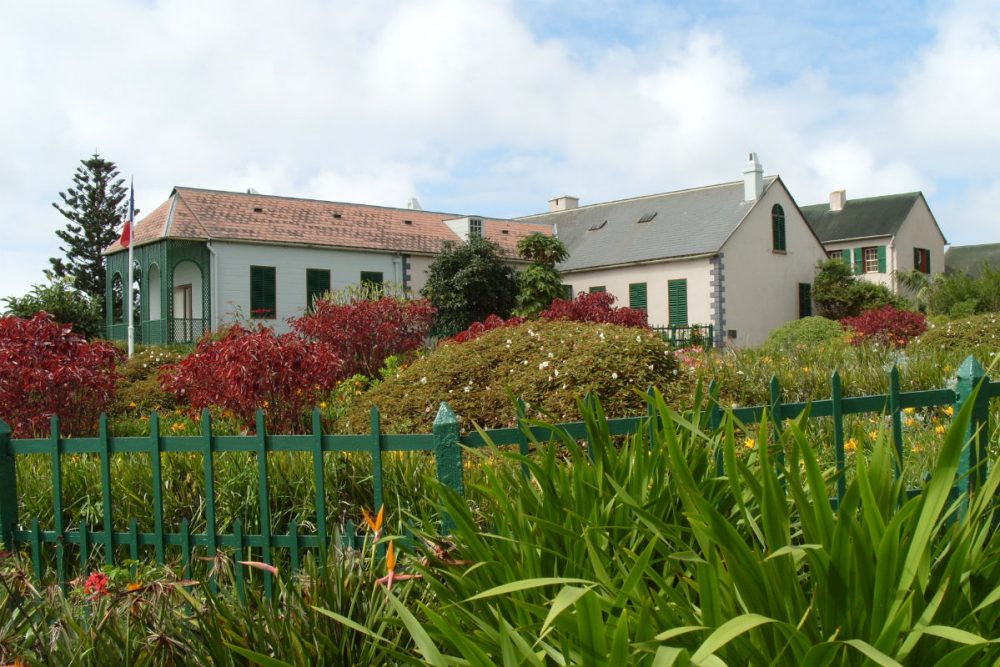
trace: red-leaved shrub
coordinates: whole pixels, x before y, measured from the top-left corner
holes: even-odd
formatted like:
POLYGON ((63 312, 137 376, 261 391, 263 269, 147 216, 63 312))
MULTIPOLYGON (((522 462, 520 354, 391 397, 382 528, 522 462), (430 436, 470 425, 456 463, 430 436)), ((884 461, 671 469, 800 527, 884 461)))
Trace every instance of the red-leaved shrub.
POLYGON ((624 307, 614 307, 616 299, 612 294, 605 292, 594 292, 588 293, 580 292, 573 300, 555 299, 549 308, 540 313, 540 318, 551 320, 566 320, 583 322, 606 323, 629 327, 648 327, 646 311, 624 307))
POLYGON ((166 366, 162 379, 164 388, 179 398, 188 400, 193 418, 204 408, 219 408, 232 412, 248 430, 254 430, 255 413, 258 408, 265 409, 268 431, 279 433, 301 433, 310 429, 310 412, 344 375, 341 362, 333 347, 324 342, 307 340, 297 333, 275 334, 271 329, 261 326, 253 331, 235 323, 216 338, 206 336, 198 345, 195 351, 177 364, 166 366))
POLYGON ((304 335, 331 346, 343 361, 345 376, 359 374, 374 378, 389 356, 417 349, 422 345, 433 322, 436 310, 426 299, 408 300, 388 297, 372 300, 354 297, 347 303, 342 304, 327 300, 319 300, 314 305, 314 311, 292 321, 293 328, 304 335))
POLYGON ((483 322, 474 322, 468 329, 457 334, 453 337, 442 342, 452 341, 458 343, 464 343, 475 339, 488 331, 500 328, 518 326, 526 321, 524 318, 516 316, 510 318, 506 320, 494 314, 490 314, 483 322))
POLYGON ((855 317, 848 317, 841 320, 841 324, 851 329, 851 344, 858 345, 870 340, 897 348, 906 346, 911 340, 924 332, 927 328, 926 316, 918 312, 902 310, 887 305, 880 308, 868 310, 855 317))
POLYGON ((58 415, 62 434, 77 436, 95 434, 99 416, 112 400, 117 377, 116 366, 122 354, 112 345, 99 341, 88 343, 83 337, 72 332, 71 326, 57 323, 46 313, 40 312, 30 319, 0 317, 0 415, 12 428, 14 437, 39 437, 49 434, 51 416, 58 415))

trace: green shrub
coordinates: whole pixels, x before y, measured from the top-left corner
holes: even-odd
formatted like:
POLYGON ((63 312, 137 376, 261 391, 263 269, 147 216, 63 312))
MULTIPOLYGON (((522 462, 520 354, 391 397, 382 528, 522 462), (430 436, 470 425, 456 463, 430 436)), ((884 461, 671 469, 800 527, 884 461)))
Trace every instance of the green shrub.
POLYGON ((928 353, 934 351, 958 351, 963 353, 976 355, 984 365, 990 364, 1000 351, 1000 313, 988 313, 939 324, 930 323, 928 330, 911 344, 911 351, 915 353, 928 353))
POLYGON ((799 345, 811 345, 844 339, 844 330, 841 324, 837 321, 817 316, 812 316, 788 322, 772 331, 763 346, 769 349, 792 349, 799 345))
POLYGON ((186 356, 187 352, 169 348, 157 347, 148 347, 137 352, 127 362, 124 367, 116 389, 116 395, 111 407, 111 414, 116 415, 131 413, 147 415, 152 411, 173 410, 177 405, 177 401, 173 395, 162 388, 159 376, 161 367, 178 362, 186 356))
POLYGON ((576 398, 590 392, 600 397, 609 413, 618 417, 643 411, 644 401, 634 390, 644 390, 651 385, 667 385, 676 374, 677 365, 670 347, 651 331, 605 324, 537 321, 514 327, 493 330, 470 342, 444 345, 372 390, 341 419, 337 428, 348 433, 368 431, 368 411, 374 403, 382 412, 383 428, 391 432, 429 431, 441 401, 448 401, 468 429, 472 421, 486 428, 512 425, 516 420, 511 395, 521 397, 528 405, 528 415, 546 414, 558 421, 577 420, 576 398))

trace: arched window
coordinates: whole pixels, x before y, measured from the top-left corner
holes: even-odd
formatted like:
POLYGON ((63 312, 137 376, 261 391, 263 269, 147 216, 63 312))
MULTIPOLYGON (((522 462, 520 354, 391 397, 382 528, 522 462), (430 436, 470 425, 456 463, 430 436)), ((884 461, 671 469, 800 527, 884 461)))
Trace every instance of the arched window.
POLYGON ((786 250, 785 215, 783 209, 780 204, 775 204, 772 209, 772 234, 773 250, 785 252, 786 250))
POLYGON ((112 281, 112 323, 118 324, 124 322, 124 282, 121 274, 116 272, 113 276, 112 281))

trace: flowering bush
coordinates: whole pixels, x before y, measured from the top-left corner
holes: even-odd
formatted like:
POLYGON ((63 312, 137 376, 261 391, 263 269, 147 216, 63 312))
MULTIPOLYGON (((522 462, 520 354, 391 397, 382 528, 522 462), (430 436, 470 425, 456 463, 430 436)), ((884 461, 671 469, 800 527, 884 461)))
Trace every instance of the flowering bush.
POLYGON ((0 317, 0 416, 12 427, 14 437, 39 437, 48 434, 51 416, 59 416, 61 431, 67 435, 86 435, 95 432, 99 416, 113 398, 120 352, 109 343, 98 341, 89 344, 81 335, 73 333, 70 326, 56 323, 48 314, 41 312, 30 319, 0 317))
POLYGON ((614 307, 616 299, 612 294, 605 292, 596 292, 588 293, 580 292, 573 300, 555 299, 549 308, 540 313, 540 318, 551 320, 568 320, 580 322, 588 322, 612 324, 628 327, 648 327, 646 311, 623 307, 614 307))
POLYGON ((897 348, 906 346, 911 340, 924 332, 927 327, 926 317, 921 313, 897 309, 892 306, 884 306, 880 308, 865 311, 855 317, 844 318, 841 323, 851 329, 851 341, 855 346, 870 340, 897 348))
POLYGON ((505 320, 497 315, 490 315, 482 322, 478 322, 474 323, 466 330, 443 342, 452 341, 459 343, 463 343, 476 339, 486 332, 499 328, 518 326, 526 321, 524 318, 515 316, 505 320))
POLYGON ((928 330, 913 342, 915 352, 924 353, 941 352, 975 354, 984 365, 990 364, 1000 351, 1000 313, 986 313, 930 326, 928 330))
POLYGON ((314 305, 314 311, 292 321, 293 328, 304 335, 331 346, 343 361, 344 376, 360 374, 373 378, 389 356, 417 349, 422 345, 434 320, 436 309, 425 299, 413 300, 399 299, 388 296, 373 300, 354 296, 346 303, 338 303, 332 300, 317 300, 314 305))
POLYGON ((253 331, 235 323, 216 338, 204 338, 194 352, 177 364, 165 367, 163 382, 165 388, 179 398, 188 400, 193 418, 205 407, 216 407, 229 411, 249 429, 253 428, 256 409, 263 408, 267 414, 268 428, 279 433, 293 433, 308 430, 310 424, 309 413, 344 375, 343 366, 333 346, 323 341, 310 341, 295 333, 276 335, 271 329, 261 326, 253 331))
POLYGON ((528 416, 548 415, 560 422, 579 418, 576 399, 591 391, 600 398, 609 414, 622 416, 640 413, 646 404, 635 389, 643 390, 652 385, 666 387, 677 375, 677 361, 670 346, 652 331, 606 324, 559 321, 530 321, 514 327, 505 327, 486 332, 476 339, 460 345, 443 345, 360 397, 342 416, 337 427, 347 433, 367 430, 368 411, 373 404, 380 408, 383 427, 392 432, 429 431, 441 401, 447 401, 468 427, 473 422, 487 428, 509 426, 515 421, 515 410, 510 398, 512 393, 528 403, 528 416))

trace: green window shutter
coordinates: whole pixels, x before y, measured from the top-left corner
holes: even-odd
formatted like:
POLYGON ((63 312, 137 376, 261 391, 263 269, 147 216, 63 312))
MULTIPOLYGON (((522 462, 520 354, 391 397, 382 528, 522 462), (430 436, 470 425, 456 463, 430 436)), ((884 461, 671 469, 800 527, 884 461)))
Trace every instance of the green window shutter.
POLYGON ((307 269, 306 272, 306 308, 311 310, 315 298, 320 297, 330 291, 330 270, 318 269, 307 269))
POLYGON ((773 250, 782 251, 786 251, 786 242, 785 219, 783 209, 779 204, 775 204, 772 209, 772 236, 773 250))
POLYGON ((592 293, 604 293, 606 290, 605 286, 593 286, 589 288, 589 292, 592 293))
POLYGON ((848 248, 841 251, 841 259, 848 267, 852 267, 852 260, 851 249, 848 248))
POLYGON ((646 283, 635 283, 629 285, 629 307, 638 310, 647 310, 647 287, 646 283))
POLYGON ((799 309, 799 319, 813 315, 812 314, 811 284, 807 283, 799 283, 798 287, 799 309))
POLYGON ((878 271, 881 273, 886 273, 887 269, 887 257, 886 246, 882 245, 877 247, 878 267, 878 271))
POLYGON ((929 249, 924 250, 925 256, 925 272, 930 275, 931 272, 931 254, 929 249))
POLYGON ((670 326, 688 326, 687 296, 687 283, 686 279, 668 280, 668 317, 670 326))
POLYGON ((272 319, 276 317, 276 267, 250 266, 250 318, 255 319, 272 319))
POLYGON ((853 251, 854 269, 854 273, 859 275, 864 273, 863 248, 854 248, 853 251))
POLYGON ((921 269, 921 249, 917 248, 914 248, 913 257, 913 268, 918 271, 922 270, 921 269))

